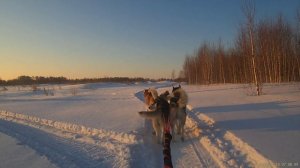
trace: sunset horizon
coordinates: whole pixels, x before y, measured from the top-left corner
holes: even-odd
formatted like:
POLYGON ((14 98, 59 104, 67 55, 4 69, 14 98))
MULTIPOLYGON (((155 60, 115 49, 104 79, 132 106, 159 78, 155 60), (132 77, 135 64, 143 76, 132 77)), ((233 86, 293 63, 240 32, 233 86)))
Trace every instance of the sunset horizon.
POLYGON ((0 168, 160 168, 263 168, 300 167, 300 4, 300 0, 195 0, 191 1, 177 0, 0 0, 0 168))
MULTIPOLYGON (((245 20, 241 7, 243 2, 237 0, 228 2, 222 1, 202 1, 188 3, 182 2, 140 2, 136 1, 131 3, 126 2, 92 1, 88 3, 80 1, 67 2, 63 1, 17 1, 0 1, 0 19, 1 23, 0 34, 0 78, 4 80, 12 79, 21 75, 36 76, 64 76, 68 78, 93 78, 109 76, 143 77, 148 78, 170 78, 173 69, 177 76, 182 69, 185 56, 195 53, 201 44, 207 42, 218 44, 220 40, 226 49, 234 46, 239 26, 245 20)), ((256 7, 256 19, 259 20, 276 16, 281 13, 290 23, 295 24, 296 11, 300 2, 291 0, 288 4, 281 0, 274 1, 255 1, 256 7)))

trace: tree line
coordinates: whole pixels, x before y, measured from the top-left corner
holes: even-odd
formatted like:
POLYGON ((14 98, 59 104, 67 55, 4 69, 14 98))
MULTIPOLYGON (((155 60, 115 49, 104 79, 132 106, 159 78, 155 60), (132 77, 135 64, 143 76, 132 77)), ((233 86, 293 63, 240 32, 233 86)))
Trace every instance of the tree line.
POLYGON ((118 82, 122 83, 139 82, 154 81, 151 79, 139 77, 129 78, 131 77, 111 77, 97 78, 93 78, 73 79, 68 79, 65 77, 50 77, 36 76, 30 77, 32 76, 24 76, 24 75, 11 80, 1 80, 0 78, 0 86, 17 85, 28 85, 47 84, 75 84, 103 82, 118 82))
POLYGON ((189 84, 202 84, 225 83, 255 83, 258 91, 260 83, 275 83, 296 81, 300 81, 300 10, 297 11, 296 20, 297 25, 293 25, 286 20, 282 15, 278 15, 275 19, 262 19, 255 23, 255 9, 254 5, 250 3, 246 3, 243 8, 246 20, 245 23, 241 24, 237 32, 233 47, 229 48, 225 48, 221 41, 217 43, 204 42, 194 54, 186 55, 183 67, 185 79, 189 84))

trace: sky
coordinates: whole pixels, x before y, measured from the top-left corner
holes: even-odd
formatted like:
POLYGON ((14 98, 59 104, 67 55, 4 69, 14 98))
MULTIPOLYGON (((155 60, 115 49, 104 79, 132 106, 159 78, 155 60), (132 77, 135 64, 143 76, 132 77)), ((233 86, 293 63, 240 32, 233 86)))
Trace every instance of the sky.
MULTIPOLYGON (((133 77, 162 78, 169 78, 173 69, 178 73, 181 69, 185 56, 193 53, 204 41, 215 42, 222 40, 226 46, 231 46, 236 36, 238 27, 244 20, 241 8, 243 0, 211 0, 207 1, 193 0, 46 0, 42 1, 36 0, 0 0, 0 78, 6 80, 15 78, 20 75, 37 76, 64 76, 70 78, 84 78, 124 76, 133 77)), ((255 0, 256 10, 256 19, 271 18, 276 16, 280 13, 291 22, 296 22, 296 11, 300 6, 300 0, 255 0)))

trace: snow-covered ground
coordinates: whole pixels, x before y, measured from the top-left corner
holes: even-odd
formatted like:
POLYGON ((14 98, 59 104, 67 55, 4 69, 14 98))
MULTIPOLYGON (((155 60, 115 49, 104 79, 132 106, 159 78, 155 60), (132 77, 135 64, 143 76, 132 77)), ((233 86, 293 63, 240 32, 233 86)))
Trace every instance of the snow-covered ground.
POLYGON ((36 167, 55 168, 56 166, 51 164, 47 158, 37 154, 34 150, 28 147, 23 145, 22 142, 19 141, 1 132, 3 131, 1 128, 0 137, 0 149, 1 153, 0 158, 1 167, 16 167, 14 168, 21 167, 27 168, 36 167))
MULTIPOLYGON (((6 160, 0 167, 41 167, 56 167, 163 167, 162 145, 155 143, 150 122, 139 117, 136 112, 146 109, 143 103, 143 89, 150 87, 156 87, 160 91, 171 90, 171 82, 149 83, 120 84, 116 83, 104 83, 73 85, 40 85, 38 91, 32 91, 32 87, 7 87, 8 91, 0 91, 0 161, 6 160), (23 152, 28 155, 19 155, 23 152), (47 97, 45 91, 50 93, 47 97), (10 154, 4 156, 4 152, 10 154), (9 160, 10 158, 18 161, 9 160)), ((251 96, 252 90, 246 85, 235 85, 183 86, 189 96, 189 115, 186 126, 186 141, 172 143, 172 159, 175 167, 274 167, 280 164, 292 164, 295 168, 300 162, 300 90, 299 83, 294 84, 265 85, 263 89, 264 93, 261 97, 251 96)))
POLYGON ((196 117, 202 113, 213 119, 216 123, 215 125, 220 128, 231 131, 233 133, 244 141, 248 143, 256 149, 263 155, 277 163, 295 163, 300 162, 300 90, 299 83, 294 84, 287 84, 275 85, 265 84, 263 88, 263 95, 259 96, 245 96, 250 93, 248 88, 243 87, 240 85, 233 85, 211 86, 207 87, 203 86, 199 87, 195 86, 190 86, 186 88, 189 93, 190 99, 190 104, 193 106, 195 113, 192 114, 196 117))

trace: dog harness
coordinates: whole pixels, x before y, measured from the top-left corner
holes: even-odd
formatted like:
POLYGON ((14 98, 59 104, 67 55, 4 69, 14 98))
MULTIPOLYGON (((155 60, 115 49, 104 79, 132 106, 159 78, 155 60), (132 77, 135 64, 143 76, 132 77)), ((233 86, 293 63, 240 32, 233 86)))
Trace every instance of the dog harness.
POLYGON ((170 134, 170 130, 171 128, 169 115, 170 113, 169 103, 166 101, 164 100, 159 103, 167 103, 168 105, 164 107, 169 107, 165 109, 162 109, 162 117, 164 121, 164 139, 163 148, 164 164, 164 168, 173 168, 171 155, 171 151, 170 144, 172 139, 172 135, 170 134))
POLYGON ((161 116, 164 121, 164 140, 163 144, 164 168, 173 168, 172 160, 171 155, 171 151, 170 144, 172 139, 172 135, 170 134, 170 130, 171 128, 169 114, 170 116, 170 108, 169 104, 164 98, 160 97, 158 97, 153 104, 148 107, 152 107, 155 104, 158 106, 155 108, 159 108, 162 112, 161 116))

